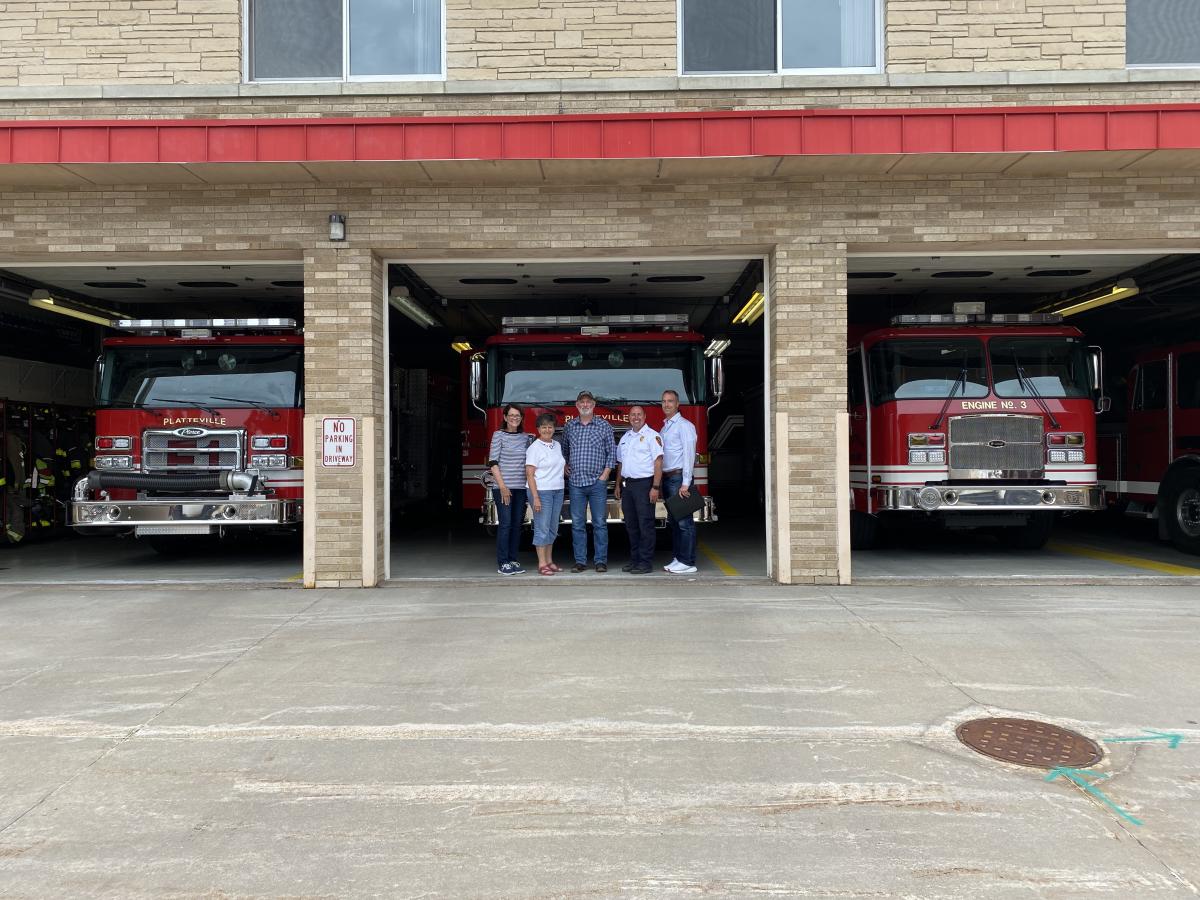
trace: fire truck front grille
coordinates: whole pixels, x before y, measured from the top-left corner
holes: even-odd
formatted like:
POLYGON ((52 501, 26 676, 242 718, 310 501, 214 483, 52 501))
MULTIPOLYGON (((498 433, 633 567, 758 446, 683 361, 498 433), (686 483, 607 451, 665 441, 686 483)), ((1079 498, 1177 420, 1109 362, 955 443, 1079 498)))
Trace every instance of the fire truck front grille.
POLYGON ((1039 477, 1044 470, 1043 427, 1041 418, 1034 416, 1000 415, 952 416, 949 421, 949 456, 950 478, 983 478, 996 477, 996 472, 1013 473, 1039 477))
POLYGON ((205 472, 242 469, 244 465, 244 444, 241 431, 233 430, 180 429, 146 431, 143 435, 143 469, 148 472, 205 472))

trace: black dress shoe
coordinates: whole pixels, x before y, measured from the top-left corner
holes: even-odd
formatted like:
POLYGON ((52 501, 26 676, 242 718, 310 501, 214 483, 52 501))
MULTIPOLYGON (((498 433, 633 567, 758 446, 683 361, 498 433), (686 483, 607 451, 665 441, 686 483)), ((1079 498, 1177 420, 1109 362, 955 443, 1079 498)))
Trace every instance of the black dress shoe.
POLYGON ((636 566, 629 570, 630 574, 639 575, 649 574, 652 570, 649 566, 636 566))
POLYGON ((571 571, 576 574, 581 573, 587 570, 588 566, 583 563, 575 563, 572 568, 571 571))
POLYGON ((595 567, 596 572, 602 574, 607 572, 608 568, 606 563, 598 563, 595 567))
POLYGON ((631 562, 622 566, 622 571, 627 573, 630 572, 637 567, 635 563, 631 562))

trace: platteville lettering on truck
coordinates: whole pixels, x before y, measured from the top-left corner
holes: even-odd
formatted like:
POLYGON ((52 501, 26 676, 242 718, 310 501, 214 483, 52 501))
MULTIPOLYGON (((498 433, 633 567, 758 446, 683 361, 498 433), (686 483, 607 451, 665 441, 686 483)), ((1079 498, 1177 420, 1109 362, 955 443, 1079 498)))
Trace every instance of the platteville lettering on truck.
MULTIPOLYGON (((498 521, 485 464, 492 434, 502 427, 502 406, 513 402, 524 410, 523 430, 534 434, 534 421, 543 411, 556 415, 559 436, 565 423, 578 415, 574 400, 581 390, 591 391, 597 400, 594 415, 611 422, 617 442, 629 427, 629 408, 643 405, 650 428, 662 429, 661 393, 669 389, 679 393, 679 412, 697 428, 697 442, 694 481, 706 504, 693 515, 698 522, 716 521, 714 501, 708 494, 708 415, 725 391, 721 357, 704 357, 705 337, 690 330, 687 315, 662 314, 654 315, 503 317, 501 333, 487 338, 483 352, 463 352, 463 428, 462 501, 464 510, 480 510, 480 522, 490 527, 498 521)), ((605 517, 609 523, 622 522, 621 505, 612 494, 611 482, 605 517)), ((666 508, 660 499, 655 508, 656 525, 666 526, 666 508)), ((564 504, 562 523, 570 523, 569 505, 564 504)))
POLYGON ((303 337, 292 319, 255 318, 247 319, 133 319, 113 321, 114 328, 131 334, 104 339, 96 368, 96 428, 94 468, 75 484, 71 506, 71 525, 81 533, 131 533, 162 550, 189 536, 297 529, 302 519, 303 337))
POLYGON ((1101 392, 1102 354, 1098 347, 1087 347, 1081 333, 1053 314, 986 314, 981 303, 959 303, 951 314, 897 316, 889 327, 873 330, 852 341, 848 353, 848 385, 850 420, 851 544, 861 550, 875 545, 882 524, 990 530, 1008 547, 1033 549, 1045 545, 1058 515, 1104 509, 1104 492, 1097 480, 1096 414, 1110 405, 1101 392))
POLYGON ((1200 555, 1200 340, 1152 349, 1138 356, 1127 380, 1127 418, 1123 428, 1105 429, 1101 436, 1100 473, 1111 502, 1129 515, 1157 520, 1160 538, 1167 539, 1184 552, 1200 555))

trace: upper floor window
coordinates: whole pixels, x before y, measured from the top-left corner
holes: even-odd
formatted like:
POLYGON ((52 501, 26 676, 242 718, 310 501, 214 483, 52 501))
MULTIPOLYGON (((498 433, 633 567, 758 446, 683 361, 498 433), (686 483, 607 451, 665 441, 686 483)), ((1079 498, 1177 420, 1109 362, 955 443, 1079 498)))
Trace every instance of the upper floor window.
POLYGON ((1200 66, 1200 3, 1195 0, 1126 0, 1126 63, 1132 66, 1200 66))
POLYGON ((877 71, 879 55, 879 0, 741 0, 735 3, 724 0, 681 0, 683 21, 682 36, 683 74, 764 74, 806 71, 877 71))
POLYGON ((248 76, 251 81, 290 80, 378 80, 440 77, 443 73, 443 0, 247 0, 248 76))

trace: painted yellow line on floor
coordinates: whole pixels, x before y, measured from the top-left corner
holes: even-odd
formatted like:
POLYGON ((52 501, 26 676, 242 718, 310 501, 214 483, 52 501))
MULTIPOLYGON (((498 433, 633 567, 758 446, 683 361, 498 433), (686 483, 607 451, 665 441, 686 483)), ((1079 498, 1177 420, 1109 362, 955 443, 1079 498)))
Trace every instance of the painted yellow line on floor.
POLYGON ((702 542, 698 542, 698 547, 703 554, 720 569, 723 574, 730 576, 734 576, 740 573, 717 553, 702 542))
POLYGON ((302 572, 295 575, 291 576, 285 579, 285 580, 290 582, 300 580, 304 577, 302 572))
POLYGON ((1188 576, 1200 576, 1200 568, 1196 568, 1161 562, 1102 550, 1082 545, 1053 541, 1048 544, 1048 548, 1055 551, 1110 562, 1115 564, 1150 570, 1166 574, 1188 576))

